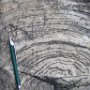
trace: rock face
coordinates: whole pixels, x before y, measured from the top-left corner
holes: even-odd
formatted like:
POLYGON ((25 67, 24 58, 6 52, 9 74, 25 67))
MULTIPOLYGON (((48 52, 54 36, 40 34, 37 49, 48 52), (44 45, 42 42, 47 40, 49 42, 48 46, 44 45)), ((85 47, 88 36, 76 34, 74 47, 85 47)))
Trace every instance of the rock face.
POLYGON ((0 90, 13 90, 16 86, 14 78, 12 63, 10 58, 8 40, 8 36, 12 36, 15 43, 16 54, 20 77, 22 86, 22 90, 90 90, 89 86, 90 84, 90 0, 1 0, 0 3, 0 56, 0 67, 3 69, 0 69, 0 83, 5 81, 5 86, 4 83, 0 84, 0 90))
POLYGON ((13 88, 13 85, 11 81, 11 77, 9 73, 5 70, 4 71, 1 67, 0 69, 0 90, 13 90, 14 86, 13 88))

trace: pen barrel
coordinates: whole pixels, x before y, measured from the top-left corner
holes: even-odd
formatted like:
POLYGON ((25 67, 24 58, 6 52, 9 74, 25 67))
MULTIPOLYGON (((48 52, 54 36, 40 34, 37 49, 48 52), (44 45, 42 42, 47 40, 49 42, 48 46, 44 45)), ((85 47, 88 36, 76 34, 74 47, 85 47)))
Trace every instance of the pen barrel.
POLYGON ((21 84, 18 71, 17 65, 15 52, 14 45, 12 45, 9 43, 10 48, 10 52, 12 61, 14 72, 15 77, 16 81, 17 87, 21 85, 21 84))

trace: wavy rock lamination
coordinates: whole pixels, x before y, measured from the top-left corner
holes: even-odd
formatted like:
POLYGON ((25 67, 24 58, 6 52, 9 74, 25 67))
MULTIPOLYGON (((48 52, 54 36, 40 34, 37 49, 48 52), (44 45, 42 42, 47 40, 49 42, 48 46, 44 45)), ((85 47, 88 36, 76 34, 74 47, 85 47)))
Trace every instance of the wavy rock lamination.
POLYGON ((1 43, 1 57, 3 60, 1 61, 2 65, 0 66, 8 70, 12 76, 13 77, 14 77, 12 69, 11 60, 10 60, 8 44, 8 35, 12 35, 14 38, 17 58, 17 62, 18 62, 21 80, 22 86, 22 90, 75 90, 89 90, 90 80, 90 59, 89 61, 90 55, 90 12, 89 7, 90 9, 90 4, 89 0, 58 0, 18 0, 20 1, 15 0, 15 1, 8 0, 4 1, 4 0, 1 3, 1 26, 0 24, 1 32, 1 38, 2 42, 1 43))

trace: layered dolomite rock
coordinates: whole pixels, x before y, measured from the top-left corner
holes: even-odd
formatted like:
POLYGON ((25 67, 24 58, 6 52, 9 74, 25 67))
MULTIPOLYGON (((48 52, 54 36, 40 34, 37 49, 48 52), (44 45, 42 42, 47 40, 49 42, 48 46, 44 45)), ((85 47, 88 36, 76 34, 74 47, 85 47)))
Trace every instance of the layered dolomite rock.
MULTIPOLYGON (((89 90, 90 80, 90 4, 89 0, 13 0, 4 0, 0 2, 0 26, 1 44, 0 49, 1 47, 1 62, 0 66, 4 69, 6 69, 10 74, 12 76, 11 80, 13 84, 15 84, 13 72, 13 69, 10 57, 9 51, 8 40, 8 36, 13 36, 13 39, 15 43, 15 45, 17 60, 22 86, 22 90, 89 90)), ((4 90, 4 86, 3 89, 1 90, 4 90)))

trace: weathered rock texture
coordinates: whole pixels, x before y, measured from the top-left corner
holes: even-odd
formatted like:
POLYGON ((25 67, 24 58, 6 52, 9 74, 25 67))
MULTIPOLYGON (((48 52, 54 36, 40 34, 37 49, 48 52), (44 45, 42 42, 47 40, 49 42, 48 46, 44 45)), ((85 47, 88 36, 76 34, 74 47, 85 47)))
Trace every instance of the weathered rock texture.
POLYGON ((12 64, 10 57, 9 51, 8 38, 9 36, 13 36, 13 39, 15 43, 16 54, 20 77, 22 86, 22 90, 90 90, 89 86, 90 84, 90 0, 1 0, 0 5, 0 36, 1 36, 0 40, 1 44, 0 47, 1 51, 0 58, 0 66, 2 70, 0 68, 0 83, 2 82, 1 81, 5 82, 5 86, 1 84, 0 85, 0 90, 15 90, 13 89, 13 84, 15 89, 15 83, 12 64))

